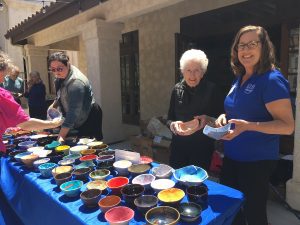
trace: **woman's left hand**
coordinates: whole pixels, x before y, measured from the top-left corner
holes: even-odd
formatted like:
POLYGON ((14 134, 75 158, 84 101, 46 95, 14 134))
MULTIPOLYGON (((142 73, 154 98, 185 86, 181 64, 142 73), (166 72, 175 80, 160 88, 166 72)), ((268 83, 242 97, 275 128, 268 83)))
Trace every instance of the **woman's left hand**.
POLYGON ((235 138, 237 136, 243 132, 247 130, 249 122, 244 120, 238 119, 232 119, 227 122, 232 123, 236 126, 235 127, 233 130, 229 130, 229 132, 221 138, 224 140, 231 140, 235 138))

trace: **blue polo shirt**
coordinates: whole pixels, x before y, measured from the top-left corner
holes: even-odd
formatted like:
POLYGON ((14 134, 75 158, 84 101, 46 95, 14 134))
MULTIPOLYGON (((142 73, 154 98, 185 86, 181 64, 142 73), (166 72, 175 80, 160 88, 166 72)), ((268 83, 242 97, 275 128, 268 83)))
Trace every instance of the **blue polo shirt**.
MULTIPOLYGON (((252 122, 264 122, 274 120, 265 105, 270 102, 277 100, 290 98, 289 91, 289 86, 288 82, 278 70, 273 70, 260 75, 254 74, 241 86, 241 76, 237 78, 227 96, 225 99, 224 105, 227 119, 241 119, 252 122)), ((229 141, 224 141, 224 148, 225 156, 234 160, 241 161, 274 160, 278 159, 279 151, 279 135, 267 134, 254 131, 246 131, 229 141)))

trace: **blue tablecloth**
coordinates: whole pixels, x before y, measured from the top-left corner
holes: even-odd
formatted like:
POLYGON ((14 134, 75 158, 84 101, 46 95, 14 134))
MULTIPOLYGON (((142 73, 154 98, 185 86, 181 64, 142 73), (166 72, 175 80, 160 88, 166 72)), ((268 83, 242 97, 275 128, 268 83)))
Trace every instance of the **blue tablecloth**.
MULTIPOLYGON (((1 161, 1 187, 6 198, 11 206, 25 225, 82 225, 107 224, 103 214, 98 207, 93 209, 86 208, 82 203, 79 196, 74 198, 69 198, 64 195, 57 186, 53 178, 42 178, 39 172, 35 172, 27 169, 19 163, 13 162, 8 158, 2 156, 1 161)), ((240 208, 243 202, 244 198, 242 193, 236 190, 208 180, 205 183, 209 189, 208 205, 201 214, 201 218, 195 222, 190 224, 204 224, 229 225, 240 208)), ((137 212, 133 220, 130 221, 130 225, 145 224, 144 217, 137 212)), ((84 184, 82 191, 86 188, 84 184)), ((182 222, 178 224, 186 224, 182 222)), ((185 198, 183 201, 187 201, 185 198)))

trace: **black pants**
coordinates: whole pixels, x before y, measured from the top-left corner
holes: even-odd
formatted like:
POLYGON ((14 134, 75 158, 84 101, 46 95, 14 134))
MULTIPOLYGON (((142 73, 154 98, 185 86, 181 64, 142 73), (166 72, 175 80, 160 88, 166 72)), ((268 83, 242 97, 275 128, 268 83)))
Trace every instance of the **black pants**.
POLYGON ((43 120, 46 120, 47 118, 47 110, 46 106, 36 107, 29 106, 29 114, 31 118, 35 118, 43 120))
POLYGON ((239 190, 243 192, 246 198, 246 200, 243 208, 237 215, 233 223, 235 225, 268 225, 266 209, 268 194, 269 184, 269 180, 270 176, 276 165, 277 160, 266 160, 251 162, 241 162, 229 159, 225 157, 223 163, 221 175, 221 183, 239 190))
POLYGON ((176 169, 186 166, 191 165, 199 166, 208 171, 214 149, 214 140, 203 135, 196 134, 195 136, 187 137, 181 137, 177 136, 172 138, 171 148, 170 161, 170 166, 176 169))
POLYGON ((98 104, 96 103, 94 103, 89 114, 88 118, 83 125, 76 129, 79 131, 78 135, 82 137, 84 136, 87 137, 93 137, 97 139, 97 140, 101 140, 103 139, 102 128, 102 110, 98 104))

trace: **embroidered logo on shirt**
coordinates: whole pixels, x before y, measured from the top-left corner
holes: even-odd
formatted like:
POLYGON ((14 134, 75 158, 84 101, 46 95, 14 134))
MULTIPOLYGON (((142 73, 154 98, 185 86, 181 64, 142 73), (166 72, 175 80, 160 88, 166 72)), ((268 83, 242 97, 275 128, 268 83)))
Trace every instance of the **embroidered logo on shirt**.
POLYGON ((248 84, 244 91, 245 94, 249 94, 252 93, 255 87, 255 84, 248 84))

